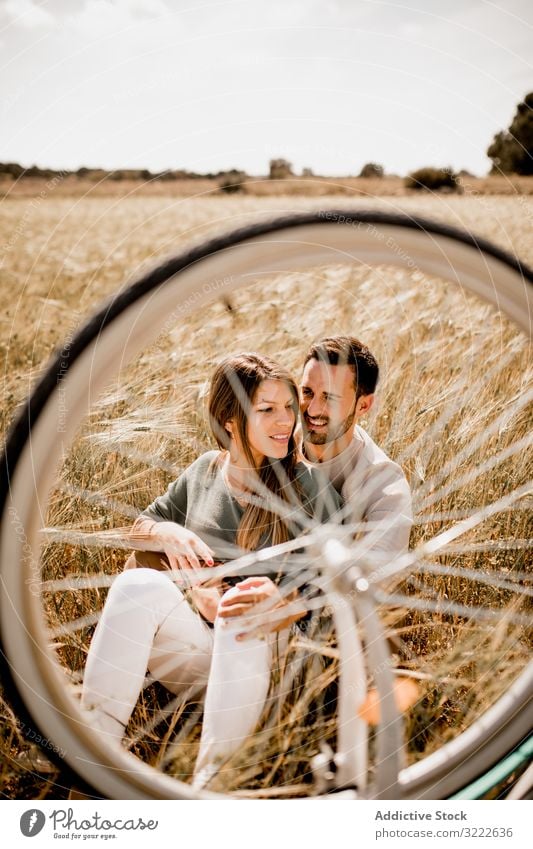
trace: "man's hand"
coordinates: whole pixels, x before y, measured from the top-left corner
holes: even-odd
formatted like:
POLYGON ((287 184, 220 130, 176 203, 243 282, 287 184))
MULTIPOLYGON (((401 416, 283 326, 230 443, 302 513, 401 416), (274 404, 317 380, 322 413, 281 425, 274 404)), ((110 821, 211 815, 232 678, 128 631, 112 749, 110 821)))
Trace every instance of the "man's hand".
POLYGON ((218 616, 223 619, 231 619, 232 617, 245 616, 253 626, 253 617, 261 618, 261 622, 257 627, 239 635, 238 639, 243 640, 268 633, 276 632, 288 627, 303 616, 306 612, 302 605, 298 605, 298 610, 294 609, 298 595, 296 590, 291 593, 290 597, 284 598, 276 585, 269 577, 254 577, 240 582, 233 588, 234 592, 227 593, 220 602, 218 609, 218 616), (289 608, 286 616, 281 617, 279 613, 284 607, 289 608), (269 613, 277 611, 271 622, 267 621, 269 613))

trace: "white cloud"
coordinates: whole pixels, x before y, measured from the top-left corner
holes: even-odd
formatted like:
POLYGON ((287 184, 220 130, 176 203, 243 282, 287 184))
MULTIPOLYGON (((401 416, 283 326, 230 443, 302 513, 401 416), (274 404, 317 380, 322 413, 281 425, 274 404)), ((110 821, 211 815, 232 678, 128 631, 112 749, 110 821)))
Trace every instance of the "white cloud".
POLYGON ((11 24, 29 29, 52 26, 54 23, 54 16, 46 9, 42 5, 38 5, 32 0, 8 0, 3 5, 3 11, 7 16, 11 24))
POLYGON ((408 22, 404 24, 401 24, 398 30, 400 36, 409 39, 416 40, 420 40, 423 36, 423 27, 418 23, 408 22))
POLYGON ((163 0, 88 0, 83 7, 76 12, 67 14, 67 21, 68 25, 86 35, 97 36, 107 34, 125 29, 148 18, 160 18, 167 15, 169 11, 163 0))
POLYGON ((136 15, 151 17, 157 16, 168 13, 168 9, 164 1, 165 0, 119 0, 119 4, 129 9, 130 13, 135 16, 136 15))

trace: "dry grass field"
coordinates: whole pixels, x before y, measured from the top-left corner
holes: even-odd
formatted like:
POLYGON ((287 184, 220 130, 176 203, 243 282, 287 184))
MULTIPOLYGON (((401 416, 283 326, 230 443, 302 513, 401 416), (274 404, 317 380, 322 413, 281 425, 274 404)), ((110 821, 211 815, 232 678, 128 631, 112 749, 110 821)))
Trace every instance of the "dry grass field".
MULTIPOLYGON (((127 197, 202 197, 219 193, 220 179, 201 177, 171 181, 154 179, 143 181, 125 178, 118 179, 116 174, 102 172, 102 176, 94 179, 80 178, 75 175, 66 175, 55 178, 34 177, 16 180, 0 174, 0 198, 11 199, 37 196, 43 191, 48 195, 52 183, 54 196, 76 198, 89 196, 122 198, 127 197)), ((416 195, 417 191, 406 189, 403 177, 390 175, 380 179, 353 177, 293 177, 275 180, 259 176, 250 176, 243 185, 240 193, 253 197, 337 197, 356 198, 397 197, 416 195)), ((533 194, 533 178, 514 175, 500 175, 480 178, 464 174, 459 177, 460 192, 472 196, 520 196, 533 194)))
MULTIPOLYGON (((532 453, 511 450, 531 429, 531 408, 520 402, 532 379, 530 346, 500 314, 444 281, 427 278, 413 262, 408 269, 336 265, 254 283, 222 299, 186 319, 171 319, 155 343, 121 372, 84 418, 51 495, 47 525, 62 530, 63 538, 43 545, 44 579, 76 574, 115 573, 121 568, 125 552, 91 544, 91 534, 125 525, 199 453, 212 445, 204 410, 206 380, 218 358, 231 351, 255 349, 278 358, 298 376, 304 351, 312 340, 328 333, 350 333, 366 341, 383 368, 377 408, 365 426, 388 453, 402 464, 412 486, 416 515, 412 546, 429 538, 475 508, 490 503, 531 479, 532 453), (508 458, 496 463, 494 456, 508 451, 508 458), (447 409, 446 424, 437 424, 447 409)), ((533 265, 533 199, 529 195, 466 191, 461 195, 376 195, 371 189, 352 197, 349 188, 319 197, 238 195, 226 197, 208 187, 183 196, 139 191, 69 193, 61 184, 29 196, 20 184, 0 202, 0 280, 2 300, 2 427, 4 432, 53 351, 75 332, 94 307, 143 270, 165 257, 218 232, 289 211, 343 206, 401 211, 445 221, 482 235, 533 265)), ((490 517, 435 560, 437 574, 414 571, 402 579, 401 592, 432 603, 437 599, 501 610, 500 624, 472 621, 458 614, 431 613, 384 604, 381 613, 388 635, 394 643, 394 664, 419 683, 419 699, 406 716, 405 733, 408 758, 411 763, 455 736, 501 694, 527 661, 531 646, 528 632, 503 613, 526 611, 522 575, 530 568, 529 551, 522 542, 532 536, 527 512, 522 505, 490 517)), ((298 796, 309 787, 309 765, 322 740, 335 741, 335 721, 330 699, 336 672, 335 637, 317 628, 304 647, 311 657, 301 674, 313 675, 313 686, 301 686, 265 714, 262 735, 232 765, 223 787, 267 796, 283 789, 298 796)), ((2 699, 0 722, 1 793, 8 798, 64 798, 67 791, 61 770, 51 765, 2 699)), ((143 695, 129 728, 132 750, 167 773, 184 777, 190 773, 198 737, 198 715, 189 705, 172 713, 152 733, 136 737, 140 727, 166 702, 162 688, 151 687, 143 695)), ((51 627, 94 611, 104 601, 101 589, 45 596, 51 627)), ((57 652, 75 691, 93 630, 89 626, 70 635, 57 652)))

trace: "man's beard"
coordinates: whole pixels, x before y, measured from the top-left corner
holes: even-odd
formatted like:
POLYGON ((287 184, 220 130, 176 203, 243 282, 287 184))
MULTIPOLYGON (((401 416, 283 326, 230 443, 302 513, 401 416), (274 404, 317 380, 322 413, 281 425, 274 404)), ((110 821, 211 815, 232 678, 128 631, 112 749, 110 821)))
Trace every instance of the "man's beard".
POLYGON ((323 445, 333 442, 342 436, 353 426, 355 419, 355 410, 350 415, 341 422, 333 431, 328 428, 329 418, 325 420, 326 430, 320 432, 316 432, 308 429, 307 424, 307 413, 302 416, 303 425, 303 435, 304 443, 309 442, 314 445, 323 445))

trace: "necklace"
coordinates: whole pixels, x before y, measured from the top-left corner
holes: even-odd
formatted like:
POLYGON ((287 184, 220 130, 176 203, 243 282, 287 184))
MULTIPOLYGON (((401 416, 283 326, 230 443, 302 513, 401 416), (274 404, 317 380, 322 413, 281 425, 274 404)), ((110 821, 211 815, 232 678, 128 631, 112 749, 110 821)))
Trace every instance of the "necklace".
POLYGON ((222 466, 222 474, 224 482, 229 493, 242 506, 247 506, 249 502, 247 497, 252 491, 241 483, 237 484, 231 481, 230 460, 229 455, 222 466))

